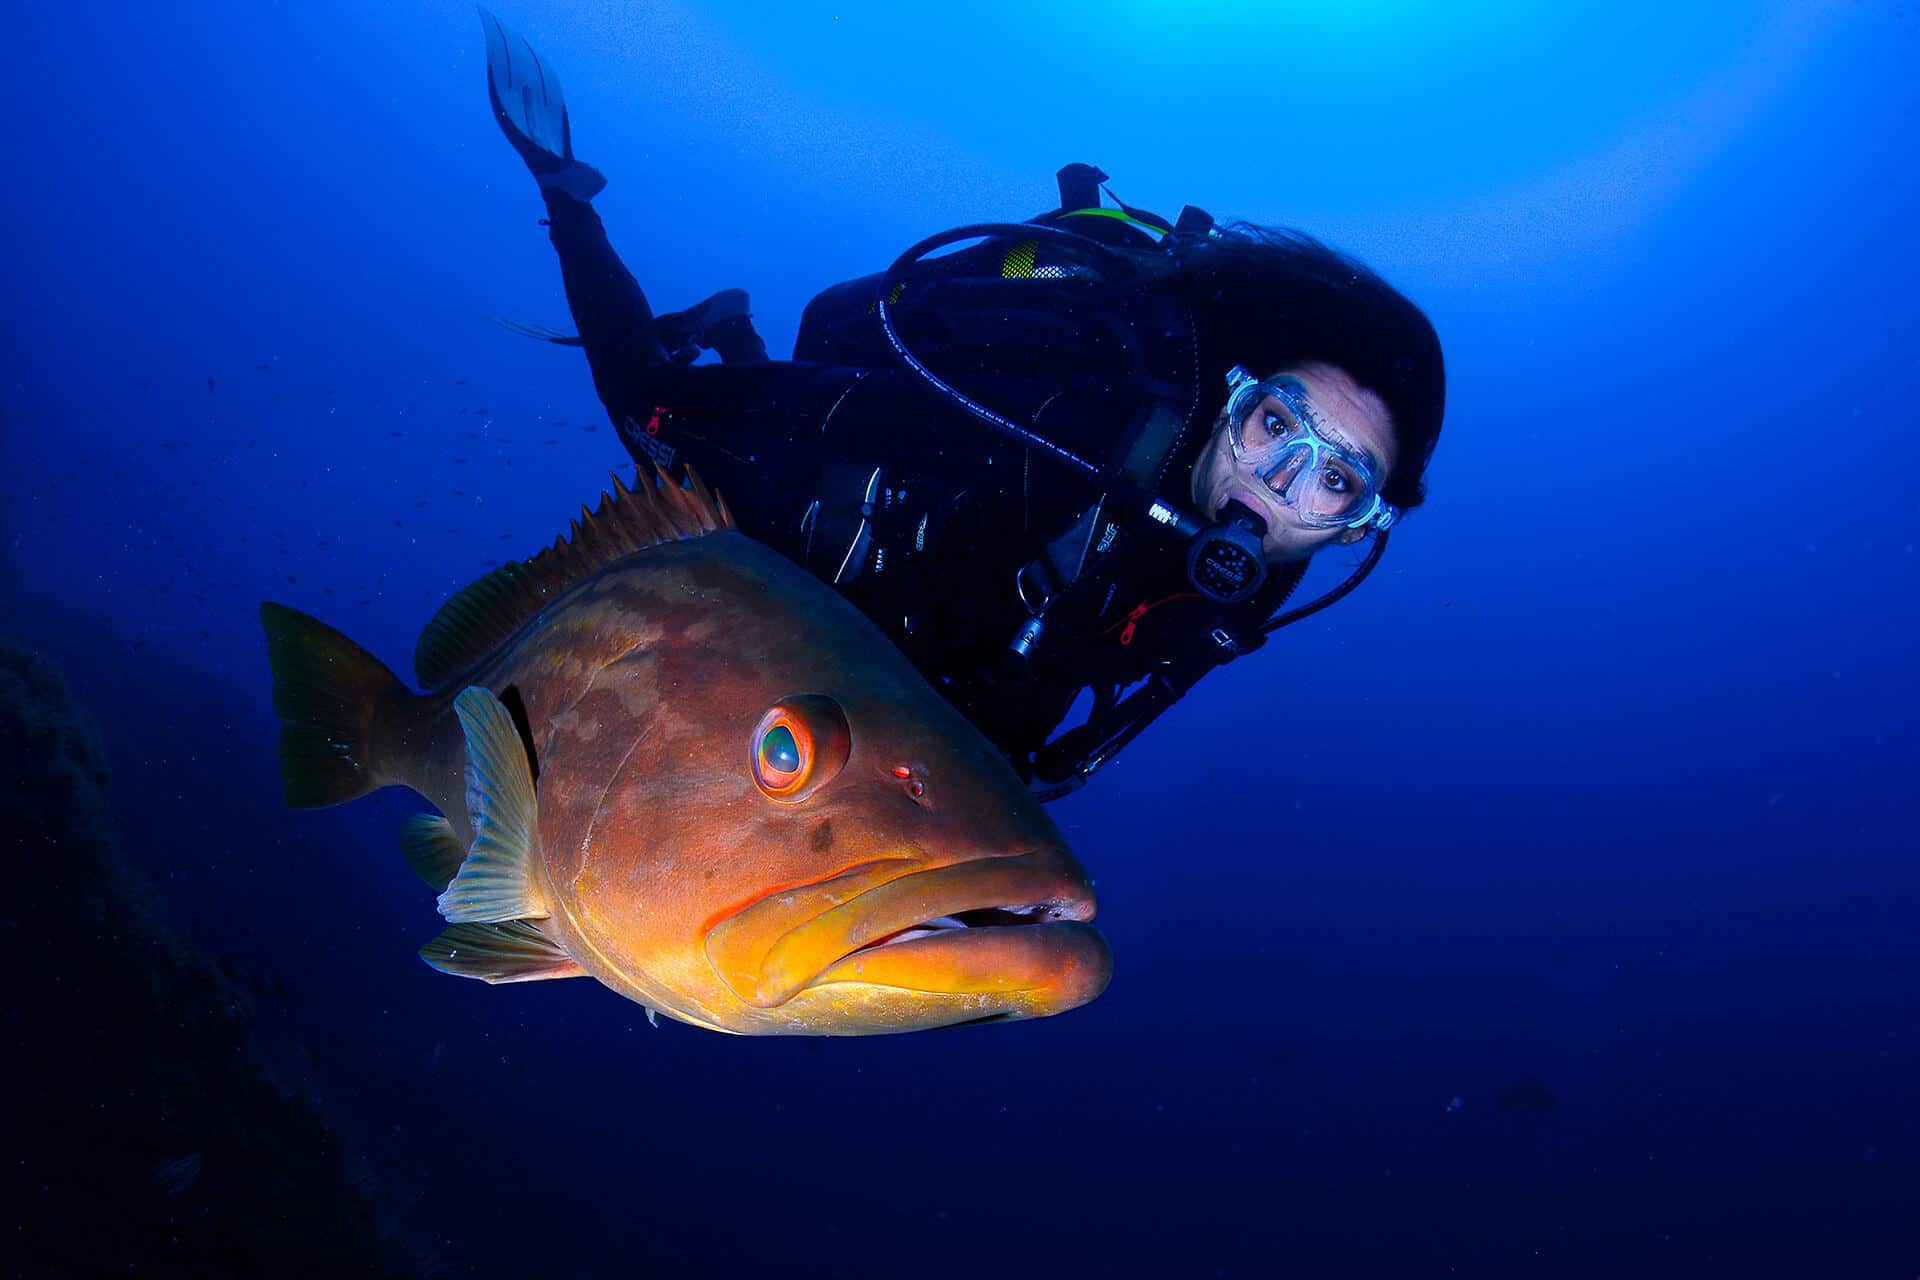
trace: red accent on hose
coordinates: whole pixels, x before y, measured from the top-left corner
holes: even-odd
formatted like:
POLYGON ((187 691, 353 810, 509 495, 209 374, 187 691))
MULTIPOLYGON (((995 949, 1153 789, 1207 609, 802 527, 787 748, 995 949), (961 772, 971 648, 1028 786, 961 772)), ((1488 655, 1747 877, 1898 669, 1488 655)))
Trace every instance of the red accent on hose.
POLYGON ((1124 647, 1130 645, 1136 632, 1138 623, 1150 611, 1162 605, 1176 600, 1190 598, 1199 598, 1199 592, 1185 592, 1165 596, 1152 602, 1142 601, 1129 611, 1123 621, 1107 628, 1103 634, 1109 634, 1116 629, 1120 631, 1119 643, 1124 647))

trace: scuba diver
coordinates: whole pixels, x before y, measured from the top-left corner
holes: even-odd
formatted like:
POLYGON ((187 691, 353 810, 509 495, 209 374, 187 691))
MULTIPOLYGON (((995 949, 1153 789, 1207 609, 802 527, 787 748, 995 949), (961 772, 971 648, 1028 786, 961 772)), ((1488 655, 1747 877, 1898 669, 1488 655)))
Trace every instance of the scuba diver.
POLYGON ((1423 475, 1441 428, 1445 376, 1438 337, 1422 311, 1363 265, 1299 233, 1215 221, 1191 206, 1171 221, 1101 196, 1106 174, 1080 163, 1058 171, 1059 207, 1026 222, 959 227, 910 247, 887 271, 827 288, 805 308, 792 360, 769 360, 743 290, 727 289, 681 312, 658 314, 614 250, 591 203, 606 179, 573 154, 569 117, 554 70, 484 9, 493 115, 539 184, 578 337, 525 330, 584 350, 599 397, 641 469, 691 467, 727 498, 740 527, 838 587, 1001 749, 1043 800, 1073 791, 1209 672, 1264 645, 1270 634, 1343 598, 1377 565, 1395 521, 1424 499, 1423 475), (1348 579, 1310 604, 1284 608, 1315 552, 1372 537, 1372 547, 1348 579))

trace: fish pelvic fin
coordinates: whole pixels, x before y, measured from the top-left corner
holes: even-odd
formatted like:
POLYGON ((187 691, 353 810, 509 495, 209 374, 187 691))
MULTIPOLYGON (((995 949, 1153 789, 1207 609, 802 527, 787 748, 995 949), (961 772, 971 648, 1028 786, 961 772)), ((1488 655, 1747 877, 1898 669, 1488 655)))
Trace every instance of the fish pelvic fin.
POLYGON ((404 779, 390 770, 400 762, 381 760, 376 736, 382 726, 403 722, 422 699, 411 693, 388 668, 342 633, 303 612, 266 601, 259 607, 272 670, 274 711, 282 721, 280 752, 285 803, 294 808, 314 808, 343 803, 404 779))
POLYGON ((443 891, 456 876, 467 853, 447 819, 439 815, 423 814, 408 819, 402 826, 401 843, 409 866, 436 892, 443 891))
POLYGON ((477 686, 466 688, 453 701, 466 743, 466 805, 475 837, 456 873, 437 900, 441 915, 452 924, 483 924, 545 917, 551 914, 533 879, 538 813, 533 780, 525 749, 509 711, 489 689, 477 686))
POLYGON ((586 976, 586 971, 531 921, 519 920, 499 923, 452 925, 419 950, 423 961, 440 972, 497 984, 586 976))

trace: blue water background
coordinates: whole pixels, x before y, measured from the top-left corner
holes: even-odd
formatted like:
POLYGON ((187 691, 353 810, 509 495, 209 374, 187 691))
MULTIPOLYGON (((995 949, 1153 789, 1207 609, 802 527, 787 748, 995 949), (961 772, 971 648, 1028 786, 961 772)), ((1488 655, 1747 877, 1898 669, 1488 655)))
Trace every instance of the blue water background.
POLYGON ((1066 4, 1047 6, 520 4, 500 10, 561 72, 611 236, 660 307, 744 285, 772 350, 788 350, 804 301, 942 227, 1051 208, 1058 165, 1097 162, 1128 202, 1303 227, 1366 259, 1428 310, 1445 341, 1451 394, 1430 494, 1361 592, 1206 683, 1056 815, 1096 876, 1116 979, 1100 1001, 1060 1019, 872 1041, 746 1040, 662 1025, 588 981, 492 988, 432 973, 412 953, 437 928, 430 899, 396 854, 402 795, 312 814, 280 810, 259 599, 280 599, 336 623, 400 670, 437 603, 497 560, 531 554, 624 462, 578 354, 507 333, 491 316, 570 328, 536 193, 485 109, 481 28, 465 4, 45 6, 11 16, 0 379, 12 560, 38 603, 9 624, 62 661, 108 734, 127 848, 190 936, 290 990, 262 1049, 338 1120, 380 1189, 451 1273, 714 1274, 749 1265, 794 1274, 1533 1275, 1913 1274, 1920 1269, 1920 879, 1913 828, 1920 257, 1913 245, 1920 13, 1912 4, 1501 6, 1066 4), (1531 1076, 1553 1095, 1551 1111, 1502 1107, 1500 1093, 1531 1076))

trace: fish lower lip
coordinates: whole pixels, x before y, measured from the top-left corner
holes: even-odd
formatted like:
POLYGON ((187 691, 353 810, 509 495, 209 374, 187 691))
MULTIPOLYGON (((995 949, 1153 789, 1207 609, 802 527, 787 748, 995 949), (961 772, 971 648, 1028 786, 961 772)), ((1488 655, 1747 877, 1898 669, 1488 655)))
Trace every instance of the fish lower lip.
POLYGON ((1013 925, 982 925, 924 931, 915 929, 859 949, 828 966, 802 989, 802 994, 818 990, 830 1001, 835 988, 847 983, 854 990, 890 989, 942 998, 962 997, 975 1017, 1042 1017, 1077 1007, 1100 995, 1111 977, 1111 955, 1100 932, 1090 923, 1070 919, 1013 925))
POLYGON ((1065 849, 1044 849, 1025 854, 987 858, 914 872, 869 888, 782 931, 752 964, 737 949, 723 924, 708 937, 708 954, 726 983, 746 1002, 766 1009, 782 1004, 810 985, 838 973, 850 961, 937 937, 957 942, 962 931, 999 935, 1036 933, 1021 946, 1042 943, 1038 928, 1092 919, 1096 904, 1083 872, 1065 849))

